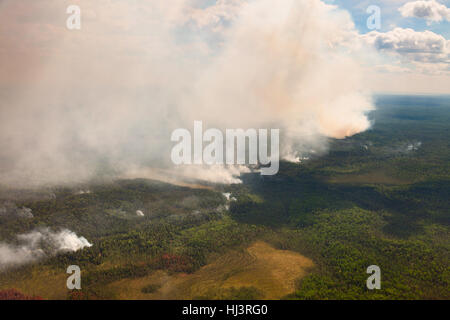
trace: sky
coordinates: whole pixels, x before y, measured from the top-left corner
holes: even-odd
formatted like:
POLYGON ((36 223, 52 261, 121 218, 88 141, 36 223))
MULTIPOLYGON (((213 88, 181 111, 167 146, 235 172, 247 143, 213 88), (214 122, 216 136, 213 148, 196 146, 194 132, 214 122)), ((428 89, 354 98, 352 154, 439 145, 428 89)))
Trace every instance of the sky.
MULTIPOLYGON (((134 54, 141 54, 147 50, 160 49, 158 35, 151 35, 151 30, 139 28, 137 21, 147 15, 149 23, 159 24, 155 32, 161 32, 161 28, 176 30, 177 41, 185 44, 185 50, 212 50, 215 45, 220 46, 222 33, 239 17, 239 12, 246 3, 259 0, 175 0, 167 5, 154 5, 155 1, 150 0, 151 6, 139 0, 124 1, 118 0, 98 0, 91 3, 81 0, 45 0, 36 2, 3 0, 0 3, 0 72, 0 84, 9 85, 14 84, 20 85, 43 75, 38 73, 49 55, 56 54, 61 42, 69 37, 64 25, 68 16, 65 11, 69 5, 74 4, 81 6, 83 28, 71 38, 84 37, 84 42, 99 40, 99 44, 114 41, 118 46, 112 50, 124 52, 127 45, 131 46, 147 33, 146 43, 142 43, 142 51, 134 54), (90 25, 96 31, 95 35, 87 29, 90 25), (154 16, 157 11, 162 15, 159 19, 154 16), (121 28, 120 33, 116 32, 115 28, 121 28)), ((367 87, 376 92, 383 93, 395 92, 416 94, 425 93, 450 93, 450 43, 450 0, 433 0, 417 1, 395 0, 323 0, 348 12, 358 33, 351 40, 355 45, 362 45, 373 50, 373 55, 366 64, 366 75, 367 87), (367 13, 367 8, 374 5, 380 7, 380 30, 369 30, 367 21, 371 14, 367 13)))
POLYGON ((375 5, 380 7, 382 15, 381 31, 386 32, 391 30, 396 27, 407 28, 411 28, 419 32, 427 30, 437 33, 448 39, 450 36, 450 21, 445 19, 438 22, 429 24, 430 17, 410 16, 404 16, 400 10, 403 7, 407 4, 411 5, 419 3, 429 3, 430 8, 436 7, 436 3, 446 7, 450 7, 450 1, 446 0, 432 1, 427 0, 423 1, 393 0, 365 0, 361 1, 343 0, 332 0, 325 2, 335 4, 342 8, 349 10, 358 29, 362 33, 366 33, 372 31, 367 28, 367 16, 366 9, 371 5, 375 5))
POLYGON ((377 37, 383 42, 394 45, 386 47, 379 46, 375 49, 381 54, 381 61, 376 61, 369 70, 371 82, 375 91, 382 93, 406 93, 410 94, 445 93, 450 93, 450 41, 450 0, 442 0, 411 1, 405 0, 367 0, 361 1, 344 0, 326 1, 349 11, 357 29, 361 35, 373 33, 367 26, 367 8, 372 5, 378 6, 381 10, 381 28, 377 37))
MULTIPOLYGON (((391 1, 251 0, 40 0, 0 0, 0 181, 7 184, 54 183, 87 179, 104 171, 139 176, 149 168, 166 168, 170 166, 171 132, 178 128, 191 128, 195 119, 212 128, 280 128, 282 133, 281 158, 293 161, 328 150, 327 138, 344 138, 369 129, 371 124, 366 114, 375 108, 372 95, 380 93, 421 94, 450 94, 450 1, 391 1), (80 8, 80 29, 69 29, 66 23, 73 13, 66 10, 72 4, 80 8), (380 29, 372 29, 378 26, 367 11, 372 5, 380 9, 380 29)), ((223 172, 215 168, 200 172, 191 168, 189 172, 198 178, 203 174, 212 181, 233 181, 234 172, 223 172)))

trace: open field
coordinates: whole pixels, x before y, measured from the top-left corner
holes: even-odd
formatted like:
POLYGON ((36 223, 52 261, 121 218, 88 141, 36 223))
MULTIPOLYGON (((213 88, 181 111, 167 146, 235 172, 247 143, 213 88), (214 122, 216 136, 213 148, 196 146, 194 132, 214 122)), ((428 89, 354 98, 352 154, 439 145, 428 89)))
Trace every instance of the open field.
POLYGON ((125 279, 110 284, 109 289, 116 293, 117 297, 121 299, 188 299, 203 298, 214 299, 227 298, 233 289, 237 291, 248 288, 259 298, 270 299, 279 299, 293 292, 297 281, 307 274, 308 270, 314 266, 311 260, 295 252, 275 249, 266 243, 259 241, 245 249, 239 250, 233 250, 221 256, 211 263, 204 266, 192 274, 185 274, 169 275, 163 272, 157 272, 146 277, 131 280, 125 279), (153 293, 146 294, 141 291, 142 288, 151 284, 159 288, 153 293))

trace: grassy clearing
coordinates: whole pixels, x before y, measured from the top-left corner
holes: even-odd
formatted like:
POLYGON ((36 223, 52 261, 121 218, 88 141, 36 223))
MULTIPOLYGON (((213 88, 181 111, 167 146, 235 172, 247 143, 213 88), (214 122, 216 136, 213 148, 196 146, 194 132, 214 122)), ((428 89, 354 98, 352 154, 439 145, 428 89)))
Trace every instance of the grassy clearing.
POLYGON ((259 241, 244 249, 231 251, 221 256, 214 261, 192 274, 180 274, 170 275, 161 271, 156 272, 149 276, 137 279, 124 279, 110 284, 109 289, 114 292, 121 299, 193 299, 200 298, 211 299, 232 298, 241 294, 243 290, 250 293, 258 293, 260 298, 269 299, 279 299, 295 291, 295 284, 298 279, 304 277, 314 265, 311 260, 295 252, 286 250, 278 250, 263 242, 259 241), (142 293, 142 288, 152 285, 160 287, 154 293, 142 293))

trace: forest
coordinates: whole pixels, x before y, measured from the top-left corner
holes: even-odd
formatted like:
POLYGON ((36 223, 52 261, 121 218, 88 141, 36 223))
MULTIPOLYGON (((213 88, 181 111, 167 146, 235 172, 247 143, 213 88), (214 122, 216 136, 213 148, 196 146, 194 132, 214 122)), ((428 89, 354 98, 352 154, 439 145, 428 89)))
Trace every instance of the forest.
POLYGON ((268 287, 255 280, 253 285, 235 282, 219 288, 209 286, 210 279, 229 280, 246 268, 246 249, 259 240, 266 243, 279 252, 293 252, 313 260, 314 266, 305 268, 305 274, 296 279, 291 292, 277 295, 281 299, 450 299, 450 98, 443 96, 430 97, 378 96, 377 109, 369 115, 374 123, 372 129, 347 139, 329 141, 330 147, 328 154, 313 156, 300 163, 281 162, 279 173, 273 176, 262 176, 258 173, 242 174, 242 184, 222 185, 208 185, 204 188, 189 188, 146 179, 122 180, 107 182, 94 181, 81 185, 42 188, 38 190, 14 190, 0 188, 0 244, 20 245, 16 236, 45 228, 53 230, 68 229, 87 239, 93 245, 74 252, 49 253, 51 248, 42 247, 47 256, 0 270, 0 299, 16 298, 61 299, 118 299, 124 297, 121 293, 136 285, 139 296, 125 296, 131 298, 262 299, 269 297, 268 287), (82 271, 82 289, 71 291, 65 287, 68 265, 79 265, 82 271), (366 286, 366 268, 371 265, 379 266, 382 273, 381 290, 368 290, 366 286), (232 252, 242 252, 242 263, 229 257, 230 265, 213 274, 213 265, 232 252), (193 292, 183 279, 193 277, 206 285, 193 292), (168 279, 175 289, 166 293, 167 286, 162 279, 168 279), (226 199, 225 193, 231 193, 232 199, 226 199))

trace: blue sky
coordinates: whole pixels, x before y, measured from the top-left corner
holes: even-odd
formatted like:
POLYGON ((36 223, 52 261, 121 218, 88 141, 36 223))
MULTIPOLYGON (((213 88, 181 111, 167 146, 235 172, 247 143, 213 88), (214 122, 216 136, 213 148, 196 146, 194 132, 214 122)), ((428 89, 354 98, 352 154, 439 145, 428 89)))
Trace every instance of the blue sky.
POLYGON ((378 92, 399 92, 419 93, 450 93, 450 0, 365 0, 361 1, 345 0, 323 0, 327 3, 335 5, 349 12, 361 37, 376 48, 378 55, 373 64, 371 73, 372 83, 378 92), (367 20, 370 15, 366 11, 370 5, 379 6, 381 13, 381 28, 377 30, 370 30, 367 26, 367 20))

